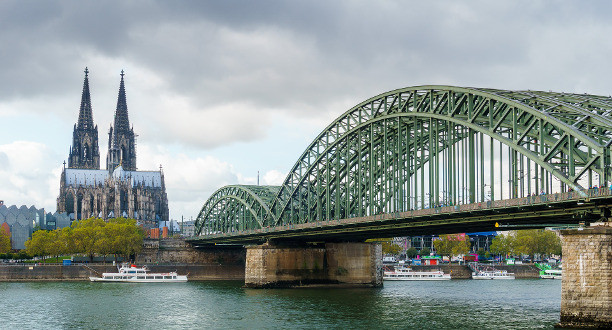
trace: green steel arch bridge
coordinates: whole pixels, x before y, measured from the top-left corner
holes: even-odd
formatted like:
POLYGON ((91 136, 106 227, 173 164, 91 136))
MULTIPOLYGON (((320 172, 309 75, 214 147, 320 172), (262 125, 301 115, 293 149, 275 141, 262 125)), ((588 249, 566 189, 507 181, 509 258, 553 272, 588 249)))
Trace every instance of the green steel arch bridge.
POLYGON ((269 240, 323 241, 358 241, 376 237, 494 230, 496 226, 524 228, 597 221, 608 218, 612 201, 612 153, 612 97, 537 91, 516 91, 446 86, 417 86, 390 91, 368 99, 348 110, 329 125, 306 149, 292 168, 281 186, 232 185, 220 188, 204 204, 196 219, 196 236, 189 239, 195 243, 259 243, 269 240))

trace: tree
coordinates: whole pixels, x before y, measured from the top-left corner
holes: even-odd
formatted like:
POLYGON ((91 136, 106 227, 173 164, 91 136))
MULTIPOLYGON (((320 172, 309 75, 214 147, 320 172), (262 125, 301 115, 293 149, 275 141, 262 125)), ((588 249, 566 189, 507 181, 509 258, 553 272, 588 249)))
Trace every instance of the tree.
POLYGON ((25 242, 26 250, 27 254, 31 256, 42 256, 44 257, 49 255, 49 250, 50 242, 49 238, 50 236, 49 231, 43 230, 40 230, 33 232, 32 237, 25 242))
POLYGON ((485 252, 484 248, 479 248, 476 253, 477 253, 477 254, 479 258, 479 260, 482 259, 486 258, 486 250, 485 252))
POLYGON ((516 253, 530 256, 531 260, 533 260, 534 255, 547 255, 560 253, 561 247, 560 239, 557 234, 551 231, 540 229, 535 229, 533 230, 525 230, 517 231, 514 237, 514 249, 516 253))
POLYGON ((471 246, 469 236, 467 235, 460 236, 458 235, 452 248, 452 254, 455 256, 462 256, 468 254, 470 251, 471 246))
POLYGON ((412 248, 407 249, 406 253, 406 257, 409 258, 413 258, 417 256, 418 254, 418 250, 414 247, 410 247, 412 248))
POLYGON ((93 257, 97 252, 96 248, 97 242, 101 233, 101 228, 105 224, 103 220, 92 218, 73 222, 72 227, 73 231, 72 232, 73 241, 75 246, 75 252, 79 253, 83 253, 89 256, 91 261, 93 261, 93 257))
POLYGON ((449 261, 453 256, 464 255, 469 253, 470 247, 469 237, 466 235, 460 234, 451 234, 449 235, 440 235, 438 239, 434 240, 434 246, 438 254, 449 257, 449 261))
POLYGON ((11 241, 10 232, 5 231, 1 226, 0 229, 0 254, 2 254, 10 252, 11 248, 11 241))
POLYGON ((513 235, 511 234, 503 235, 505 234, 501 234, 493 238, 490 248, 490 251, 495 254, 498 254, 504 257, 506 257, 513 252, 513 235))
POLYGON ((47 251, 50 256, 55 256, 59 263, 59 256, 65 253, 64 243, 61 238, 61 229, 57 229, 52 231, 47 232, 47 251))
POLYGON ((436 252, 442 256, 448 256, 450 261, 453 253, 452 251, 453 245, 452 247, 453 241, 448 237, 451 235, 440 235, 439 238, 434 240, 433 242, 436 252))
POLYGON ((421 256, 426 256, 430 255, 431 252, 429 248, 428 247, 424 247, 419 251, 421 252, 419 252, 421 256))
POLYGON ((401 251, 401 247, 393 242, 385 241, 383 242, 382 243, 382 250, 383 254, 387 254, 396 255, 400 253, 401 251))

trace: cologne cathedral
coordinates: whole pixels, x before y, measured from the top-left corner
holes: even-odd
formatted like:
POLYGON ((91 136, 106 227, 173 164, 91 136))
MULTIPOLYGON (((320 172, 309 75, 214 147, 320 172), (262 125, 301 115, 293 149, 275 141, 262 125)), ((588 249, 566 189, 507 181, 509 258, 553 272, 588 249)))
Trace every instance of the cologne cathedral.
POLYGON ((106 170, 100 170, 100 157, 98 141, 98 126, 94 125, 89 87, 88 72, 86 67, 78 120, 74 127, 72 145, 69 152, 67 168, 65 162, 61 176, 60 191, 57 201, 57 211, 67 213, 73 221, 93 217, 105 219, 123 217, 133 218, 146 227, 158 227, 160 221, 168 221, 169 216, 168 203, 163 172, 160 165, 160 171, 138 171, 136 164, 136 135, 129 122, 124 79, 124 74, 122 70, 116 109, 114 115, 114 121, 109 130, 108 152, 106 159, 106 170))

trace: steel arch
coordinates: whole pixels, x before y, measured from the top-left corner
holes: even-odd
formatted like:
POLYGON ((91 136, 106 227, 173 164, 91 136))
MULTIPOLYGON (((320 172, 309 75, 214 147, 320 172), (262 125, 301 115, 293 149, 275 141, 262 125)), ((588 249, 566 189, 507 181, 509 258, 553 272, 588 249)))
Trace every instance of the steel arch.
POLYGON ((228 232, 234 230, 242 230, 256 228, 260 228, 264 226, 264 219, 269 215, 270 211, 268 206, 277 193, 280 187, 268 186, 230 185, 221 188, 214 193, 203 206, 198 215, 195 223, 196 235, 199 235, 204 228, 206 233, 228 232), (212 217, 214 220, 206 221, 212 217))
POLYGON ((254 185, 244 189, 233 186, 221 188, 204 205, 196 221, 198 232, 204 227, 209 232, 226 231, 245 226, 252 228, 365 216, 381 213, 398 212, 443 204, 448 205, 502 199, 507 188, 509 198, 572 189, 580 191, 594 183, 607 184, 611 179, 612 101, 610 97, 534 91, 514 91, 443 86, 417 86, 387 92, 366 100, 347 111, 333 122, 310 144, 290 171, 282 186, 266 190, 267 199, 258 198, 254 185), (253 219, 241 222, 230 217, 244 214, 249 211, 253 219), (502 161, 506 152, 507 164, 502 161), (558 188, 553 187, 553 183, 560 183, 558 188))
MULTIPOLYGON (((610 176, 610 147, 612 121, 609 117, 612 107, 612 102, 609 97, 530 91, 522 92, 442 86, 418 86, 387 92, 365 101, 346 112, 326 128, 313 142, 296 163, 287 177, 271 207, 274 223, 289 223, 306 221, 310 219, 295 219, 294 214, 305 207, 300 199, 300 188, 324 158, 348 136, 364 126, 393 116, 420 117, 452 122, 502 142, 529 159, 572 189, 584 189, 578 182, 588 171, 598 173, 600 183, 607 182, 610 176), (287 217, 286 212, 292 213, 287 217)), ((429 160, 427 156, 419 165, 414 161, 416 166, 422 166, 429 160)), ((472 196, 476 187, 470 187, 472 196)), ((340 182, 341 172, 335 179, 340 182)))

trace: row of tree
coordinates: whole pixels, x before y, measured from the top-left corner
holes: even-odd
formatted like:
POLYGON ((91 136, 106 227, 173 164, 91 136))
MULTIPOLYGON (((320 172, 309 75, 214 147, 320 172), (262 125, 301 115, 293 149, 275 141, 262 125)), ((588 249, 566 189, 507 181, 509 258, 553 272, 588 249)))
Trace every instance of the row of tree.
MULTIPOLYGON (((552 231, 541 229, 535 229, 533 230, 527 230, 513 231, 496 236, 492 241, 490 248, 491 253, 504 256, 515 255, 528 255, 533 259, 534 255, 561 255, 561 241, 558 235, 552 231)), ((447 256, 450 258, 454 256, 466 255, 470 252, 471 246, 469 236, 460 234, 450 234, 448 235, 440 235, 433 243, 436 253, 442 256, 447 256)), ((402 248, 389 239, 378 239, 382 244, 383 254, 397 255, 401 252, 402 248)), ((417 255, 429 255, 430 251, 427 247, 419 251, 413 246, 406 251, 407 258, 413 258, 417 255)), ((477 253, 482 256, 486 255, 485 251, 481 249, 477 253)))
POLYGON ((490 247, 490 252, 504 256, 513 255, 529 255, 533 261, 534 255, 561 255, 561 242, 560 238, 555 232, 541 229, 536 229, 532 230, 527 230, 513 231, 503 235, 499 235, 494 238, 490 247))
POLYGON ((127 260, 131 256, 140 252, 145 234, 144 230, 136 224, 136 220, 123 218, 111 219, 107 222, 97 218, 91 218, 86 220, 74 221, 71 226, 51 231, 41 230, 36 231, 32 234, 32 238, 25 242, 27 253, 33 256, 56 256, 71 254, 85 254, 92 260, 95 255, 105 256, 109 255, 122 256, 127 260))

